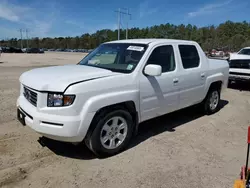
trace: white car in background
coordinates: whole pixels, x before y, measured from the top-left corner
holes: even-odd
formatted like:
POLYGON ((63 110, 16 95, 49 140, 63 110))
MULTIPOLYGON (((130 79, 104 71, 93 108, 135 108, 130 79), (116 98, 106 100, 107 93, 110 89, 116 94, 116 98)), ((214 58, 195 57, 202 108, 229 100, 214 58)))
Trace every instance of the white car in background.
POLYGON ((230 54, 229 63, 230 68, 229 73, 229 83, 238 81, 243 82, 250 81, 250 47, 248 47, 241 49, 239 52, 230 54))

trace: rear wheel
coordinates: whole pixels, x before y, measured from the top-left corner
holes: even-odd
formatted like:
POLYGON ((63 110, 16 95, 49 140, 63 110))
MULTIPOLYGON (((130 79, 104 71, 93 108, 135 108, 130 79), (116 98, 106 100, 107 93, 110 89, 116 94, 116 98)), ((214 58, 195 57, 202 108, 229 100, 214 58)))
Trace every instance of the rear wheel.
POLYGON ((218 88, 211 88, 208 93, 206 98, 203 104, 204 106, 205 113, 208 115, 212 114, 218 111, 219 111, 220 105, 219 107, 220 99, 220 89, 218 88))
POLYGON ((132 136, 133 126, 132 115, 131 117, 130 113, 125 110, 121 109, 116 109, 118 110, 108 111, 104 111, 100 114, 93 120, 96 125, 95 129, 94 129, 92 134, 88 136, 85 140, 86 144, 89 148, 91 150, 98 156, 101 157, 105 157, 114 155, 120 152, 125 149, 125 148, 128 144, 132 136))

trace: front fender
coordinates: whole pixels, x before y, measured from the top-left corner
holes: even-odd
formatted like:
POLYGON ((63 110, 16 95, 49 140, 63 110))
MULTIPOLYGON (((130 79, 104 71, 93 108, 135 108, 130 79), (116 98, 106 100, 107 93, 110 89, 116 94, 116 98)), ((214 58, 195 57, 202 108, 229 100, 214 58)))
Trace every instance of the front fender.
POLYGON ((79 134, 85 136, 94 117, 94 116, 98 110, 104 107, 120 103, 129 101, 133 101, 135 105, 136 111, 139 112, 139 91, 137 90, 131 90, 129 91, 123 91, 107 93, 94 96, 88 99, 85 103, 81 112, 81 117, 83 117, 81 124, 78 131, 79 134))
POLYGON ((133 101, 135 104, 136 110, 139 111, 139 91, 135 90, 131 90, 129 91, 125 91, 113 92, 99 95, 92 97, 85 103, 84 108, 88 108, 88 112, 95 112, 104 107, 119 103, 120 103, 128 101, 133 101))

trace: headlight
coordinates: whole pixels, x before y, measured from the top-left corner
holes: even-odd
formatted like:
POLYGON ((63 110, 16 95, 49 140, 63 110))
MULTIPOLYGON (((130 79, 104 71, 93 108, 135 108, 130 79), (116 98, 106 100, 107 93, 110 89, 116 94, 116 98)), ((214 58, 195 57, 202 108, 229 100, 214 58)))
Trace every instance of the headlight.
POLYGON ((69 106, 74 103, 75 95, 65 95, 61 94, 49 93, 48 95, 47 106, 50 107, 56 107, 69 106))

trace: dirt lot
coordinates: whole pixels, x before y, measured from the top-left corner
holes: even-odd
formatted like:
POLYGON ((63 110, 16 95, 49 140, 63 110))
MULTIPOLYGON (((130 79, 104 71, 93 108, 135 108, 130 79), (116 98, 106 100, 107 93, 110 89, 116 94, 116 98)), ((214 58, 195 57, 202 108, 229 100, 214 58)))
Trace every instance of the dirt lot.
POLYGON ((49 140, 45 142, 46 147, 42 147, 37 141, 40 136, 27 127, 23 127, 16 121, 16 102, 19 92, 19 84, 18 79, 21 73, 37 66, 77 63, 84 55, 80 53, 48 53, 31 55, 23 54, 2 54, 0 61, 0 158, 0 187, 33 187, 37 188, 48 187, 131 187, 165 187, 169 188, 192 187, 225 188, 232 187, 235 179, 239 177, 240 167, 245 163, 247 127, 250 123, 250 91, 239 91, 237 86, 233 89, 227 89, 223 94, 222 109, 217 114, 210 116, 204 116, 194 108, 190 108, 143 123, 140 127, 138 135, 126 151, 116 156, 105 159, 96 159, 83 145, 75 146, 49 140))

